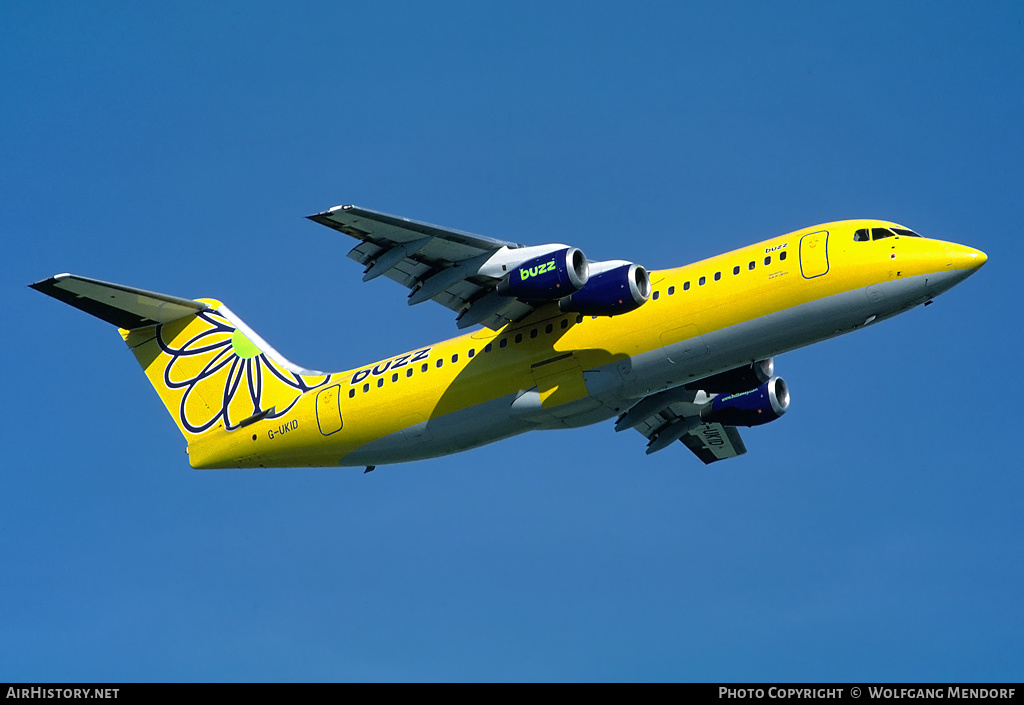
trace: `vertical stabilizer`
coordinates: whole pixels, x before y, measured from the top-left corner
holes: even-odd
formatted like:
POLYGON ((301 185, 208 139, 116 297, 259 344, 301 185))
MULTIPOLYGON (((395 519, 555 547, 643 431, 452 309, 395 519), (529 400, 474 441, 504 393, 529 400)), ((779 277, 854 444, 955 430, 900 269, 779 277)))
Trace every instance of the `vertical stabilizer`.
POLYGON ((182 299, 64 273, 30 286, 117 326, 119 331, 186 440, 190 442, 217 432, 231 432, 259 420, 277 418, 289 412, 303 393, 326 384, 332 378, 329 374, 303 369, 287 361, 218 301, 182 299))

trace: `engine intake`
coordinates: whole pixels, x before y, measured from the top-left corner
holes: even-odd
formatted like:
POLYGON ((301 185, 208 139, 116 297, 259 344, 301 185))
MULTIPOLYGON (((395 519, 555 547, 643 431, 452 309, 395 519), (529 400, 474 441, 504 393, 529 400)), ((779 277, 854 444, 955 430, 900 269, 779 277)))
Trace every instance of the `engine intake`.
POLYGON ((574 312, 586 315, 612 316, 635 310, 649 299, 651 292, 650 279, 645 269, 641 265, 625 262, 615 262, 609 269, 592 274, 587 284, 578 291, 559 300, 558 305, 562 312, 574 312))

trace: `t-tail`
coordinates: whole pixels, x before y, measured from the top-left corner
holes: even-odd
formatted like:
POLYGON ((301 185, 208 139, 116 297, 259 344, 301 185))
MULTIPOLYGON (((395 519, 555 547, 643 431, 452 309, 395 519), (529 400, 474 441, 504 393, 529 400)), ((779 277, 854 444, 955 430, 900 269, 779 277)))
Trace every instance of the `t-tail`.
POLYGON ((326 385, 332 379, 330 374, 303 369, 286 360, 219 301, 206 299, 189 300, 68 274, 60 274, 29 286, 116 326, 189 445, 190 463, 195 467, 225 466, 211 458, 231 458, 230 466, 259 465, 257 457, 250 463, 231 451, 240 429, 262 420, 282 417, 289 413, 307 391, 326 385))

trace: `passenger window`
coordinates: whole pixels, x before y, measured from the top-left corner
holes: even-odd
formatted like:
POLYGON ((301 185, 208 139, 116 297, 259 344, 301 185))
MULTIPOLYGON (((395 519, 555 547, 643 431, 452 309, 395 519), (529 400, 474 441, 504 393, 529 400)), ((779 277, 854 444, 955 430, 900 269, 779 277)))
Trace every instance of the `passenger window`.
POLYGON ((764 260, 765 267, 766 266, 768 266, 770 264, 771 260, 771 256, 766 256, 764 260))
POLYGON ((659 291, 655 291, 652 296, 653 300, 658 300, 660 295, 660 293, 659 291))
POLYGON ((453 364, 457 362, 458 360, 458 354, 453 354, 451 360, 453 364))
POLYGON ((411 368, 407 368, 406 374, 407 378, 412 376, 413 374, 413 368, 409 367, 411 368))
POLYGON ((549 334, 553 332, 553 324, 550 323, 546 325, 545 330, 545 334, 549 334))
POLYGON ((869 241, 869 233, 868 229, 858 229, 854 234, 854 241, 860 242, 861 241, 869 241))
POLYGON ((784 250, 780 253, 779 257, 780 261, 784 261, 785 260, 787 256, 787 252, 784 250))
POLYGON ((719 281, 721 278, 721 272, 716 272, 714 276, 715 281, 719 281))
POLYGON ((733 269, 733 273, 734 275, 738 275, 740 271, 740 267, 739 266, 735 266, 733 269))
POLYGON ((578 323, 582 323, 584 318, 582 314, 578 314, 576 318, 576 322, 578 323))
POLYGON ((753 271, 755 268, 756 264, 754 261, 750 261, 748 265, 748 270, 753 271))
POLYGON ((349 398, 354 398, 355 394, 355 390, 354 388, 350 388, 349 393, 349 398))
POLYGON ((491 352, 492 348, 492 344, 488 343, 484 348, 484 352, 487 353, 491 352))
POLYGON ((690 283, 689 281, 685 281, 683 287, 683 289, 684 291, 689 289, 690 287, 690 283))
POLYGON ((500 341, 499 346, 501 348, 505 348, 507 345, 507 339, 503 337, 500 341))
POLYGON ((379 378, 377 381, 377 386, 378 388, 382 387, 384 383, 384 379, 383 378, 379 378))
POLYGON ((475 354, 475 349, 470 349, 468 352, 468 356, 469 358, 473 358, 475 354))
POLYGON ((675 287, 674 286, 670 286, 667 291, 668 295, 674 295, 675 289, 675 287))
POLYGON ((421 367, 421 372, 424 372, 428 371, 428 363, 423 363, 421 367))
POLYGON ((698 283, 701 287, 702 286, 705 284, 706 278, 707 277, 701 276, 698 281, 698 283))
POLYGON ((536 338, 538 334, 538 329, 535 328, 531 330, 530 335, 531 338, 536 338))
POLYGON ((392 376, 392 383, 397 382, 398 378, 398 373, 394 373, 392 376))
POLYGON ((515 336, 515 343, 519 344, 520 343, 521 343, 523 339, 523 335, 521 333, 517 333, 515 336))
POLYGON ((363 392, 365 393, 369 391, 369 383, 365 383, 363 386, 363 392))
POLYGON ((568 326, 568 319, 563 319, 561 322, 561 328, 565 330, 568 326))
POLYGON ((436 362, 436 366, 437 368, 441 368, 443 364, 443 359, 438 359, 436 362))

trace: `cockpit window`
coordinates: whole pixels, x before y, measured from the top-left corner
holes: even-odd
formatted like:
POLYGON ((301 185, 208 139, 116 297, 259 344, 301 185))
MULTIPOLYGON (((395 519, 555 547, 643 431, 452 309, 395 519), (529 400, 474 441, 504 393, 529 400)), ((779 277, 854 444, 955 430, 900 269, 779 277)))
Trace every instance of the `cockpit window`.
POLYGON ((893 227, 894 228, 873 228, 869 229, 865 228, 856 230, 854 234, 854 241, 859 242, 882 239, 896 235, 907 237, 923 237, 910 229, 893 227))

